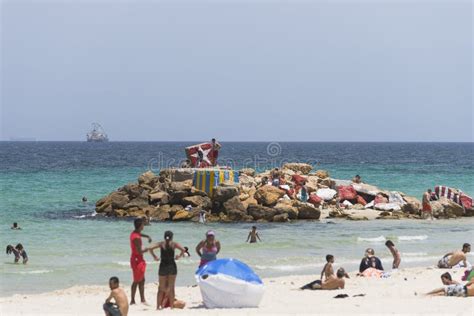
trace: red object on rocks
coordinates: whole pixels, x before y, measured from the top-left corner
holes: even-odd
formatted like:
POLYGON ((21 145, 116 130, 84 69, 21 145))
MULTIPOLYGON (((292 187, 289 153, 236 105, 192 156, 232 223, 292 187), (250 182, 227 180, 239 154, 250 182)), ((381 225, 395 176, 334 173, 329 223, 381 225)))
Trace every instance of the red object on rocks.
POLYGON ((319 206, 322 201, 322 199, 318 196, 315 194, 311 194, 309 197, 308 201, 307 202, 312 204, 316 206, 319 206))
POLYGON ((387 198, 380 194, 379 194, 375 197, 374 204, 375 205, 382 203, 388 203, 388 199, 387 198))
POLYGON ((348 200, 352 200, 356 199, 357 195, 357 193, 353 187, 349 185, 350 186, 342 186, 342 185, 337 188, 340 201, 348 200))
POLYGON ((295 184, 300 186, 304 185, 304 184, 307 180, 306 178, 300 175, 295 174, 293 175, 292 176, 292 180, 295 184))

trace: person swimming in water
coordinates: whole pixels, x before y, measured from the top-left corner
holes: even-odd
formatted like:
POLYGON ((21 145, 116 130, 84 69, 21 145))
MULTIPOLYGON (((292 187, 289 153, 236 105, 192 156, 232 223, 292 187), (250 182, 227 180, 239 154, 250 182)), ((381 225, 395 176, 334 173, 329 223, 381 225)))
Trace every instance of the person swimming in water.
POLYGON ((22 229, 20 226, 19 227, 17 222, 14 222, 12 227, 10 228, 13 230, 21 230, 22 229))
POLYGON ((249 232, 248 237, 246 241, 246 242, 255 243, 257 242, 257 238, 261 243, 261 240, 258 233, 257 232, 257 228, 256 226, 252 226, 252 230, 249 232))
POLYGON ((17 263, 18 263, 21 256, 23 259, 23 264, 26 264, 28 261, 28 257, 26 252, 24 248, 21 243, 20 243, 15 246, 14 248, 12 245, 8 245, 6 248, 6 254, 8 255, 12 253, 13 253, 15 257, 14 262, 17 263))
POLYGON ((221 246, 219 241, 215 239, 215 232, 211 230, 206 232, 206 239, 199 242, 195 249, 197 253, 201 258, 199 266, 200 267, 204 266, 207 263, 211 261, 216 260, 218 252, 220 252, 221 246))

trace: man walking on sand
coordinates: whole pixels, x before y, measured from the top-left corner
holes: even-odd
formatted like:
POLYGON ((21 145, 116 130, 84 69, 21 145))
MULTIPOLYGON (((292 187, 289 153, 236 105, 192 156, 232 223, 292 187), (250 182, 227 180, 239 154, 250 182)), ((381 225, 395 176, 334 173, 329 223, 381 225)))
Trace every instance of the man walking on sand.
POLYGON ((432 193, 431 189, 429 189, 423 194, 422 201, 422 217, 425 218, 429 215, 431 218, 431 220, 433 220, 433 216, 432 209, 430 204, 431 194, 432 193))
POLYGON ((144 291, 145 279, 146 263, 142 255, 147 251, 142 248, 142 237, 148 238, 148 241, 151 242, 151 238, 147 235, 141 233, 144 228, 144 222, 142 218, 137 218, 134 222, 135 230, 131 233, 130 237, 131 257, 130 261, 131 267, 133 274, 133 282, 131 288, 131 300, 130 305, 135 304, 135 295, 138 286, 140 295, 141 302, 146 304, 145 296, 144 291))

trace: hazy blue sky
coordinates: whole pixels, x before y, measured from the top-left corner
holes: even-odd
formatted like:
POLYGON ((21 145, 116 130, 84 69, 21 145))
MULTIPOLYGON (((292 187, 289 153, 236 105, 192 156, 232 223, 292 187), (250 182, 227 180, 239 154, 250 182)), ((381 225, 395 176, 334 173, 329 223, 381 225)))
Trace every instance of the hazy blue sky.
POLYGON ((7 140, 11 137, 35 137, 39 140, 83 140, 92 122, 101 122, 112 140, 205 140, 216 137, 222 140, 382 141, 473 141, 472 1, 307 1, 303 2, 251 1, 167 1, 12 1, 2 1, 1 32, 1 102, 1 139, 7 140))

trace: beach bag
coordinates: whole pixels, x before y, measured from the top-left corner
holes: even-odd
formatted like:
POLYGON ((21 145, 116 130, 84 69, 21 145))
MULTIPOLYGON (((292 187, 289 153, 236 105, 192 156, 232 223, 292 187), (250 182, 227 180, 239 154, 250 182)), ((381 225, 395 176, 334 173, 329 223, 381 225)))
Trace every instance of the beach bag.
POLYGON ((339 198, 341 201, 344 200, 352 200, 356 199, 357 193, 353 187, 351 186, 339 186, 338 189, 339 198))

